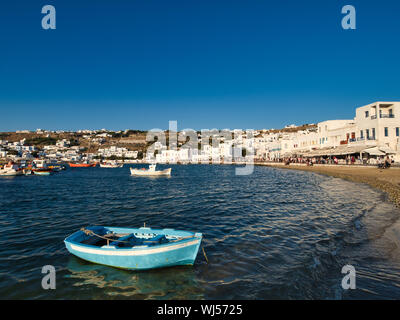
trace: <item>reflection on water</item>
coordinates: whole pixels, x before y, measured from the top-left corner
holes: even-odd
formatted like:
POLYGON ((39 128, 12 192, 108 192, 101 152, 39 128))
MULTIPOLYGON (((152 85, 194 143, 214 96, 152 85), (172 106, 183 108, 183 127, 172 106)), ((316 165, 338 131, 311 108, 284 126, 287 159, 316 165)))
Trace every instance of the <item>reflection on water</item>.
POLYGON ((171 178, 132 177, 128 167, 109 170, 98 168, 71 169, 48 177, 17 177, 13 179, 0 179, 0 232, 0 297, 22 299, 275 299, 325 299, 396 298, 400 297, 399 211, 388 202, 383 194, 366 186, 312 173, 259 167, 249 176, 235 176, 235 166, 186 165, 173 167, 171 178), (138 272, 122 270, 83 261, 69 254, 64 246, 63 239, 83 226, 96 225, 135 227, 144 224, 157 228, 172 228, 202 232, 205 236, 203 244, 209 260, 208 265, 200 251, 194 266, 176 267, 138 272), (40 283, 42 278, 41 267, 47 264, 55 265, 57 272, 57 289, 53 291, 41 290, 40 283), (341 287, 341 268, 351 263, 357 270, 357 290, 345 292, 341 287))
POLYGON ((103 291, 105 295, 114 296, 136 299, 156 299, 160 298, 165 299, 169 299, 169 291, 172 291, 172 299, 203 299, 203 296, 196 281, 196 277, 194 269, 188 266, 184 266, 137 272, 122 270, 100 265, 94 265, 79 259, 71 256, 67 266, 69 273, 66 277, 73 279, 73 286, 77 287, 84 286, 94 286, 103 291))

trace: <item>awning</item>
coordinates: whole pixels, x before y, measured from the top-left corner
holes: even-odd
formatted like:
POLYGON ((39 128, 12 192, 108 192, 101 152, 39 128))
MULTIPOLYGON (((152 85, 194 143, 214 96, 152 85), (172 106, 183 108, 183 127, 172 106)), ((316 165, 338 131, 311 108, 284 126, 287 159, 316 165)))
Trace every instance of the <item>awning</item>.
POLYGON ((295 154, 293 153, 287 152, 280 155, 282 157, 291 157, 295 154))
POLYGON ((396 151, 391 150, 389 147, 384 146, 380 147, 382 146, 378 147, 380 151, 385 153, 386 154, 396 154, 396 151))
POLYGON ((332 154, 337 155, 346 155, 358 153, 362 152, 366 149, 370 148, 370 147, 363 145, 365 146, 351 146, 337 147, 332 153, 332 154))
POLYGON ((374 148, 370 148, 363 151, 371 155, 382 156, 386 155, 385 154, 385 153, 379 150, 378 147, 372 147, 374 148))
POLYGON ((335 148, 327 148, 316 150, 315 150, 308 152, 303 152, 302 155, 305 156, 309 157, 320 156, 348 155, 357 153, 364 152, 364 150, 371 148, 371 146, 359 145, 361 146, 351 146, 345 145, 347 146, 339 146, 335 148))

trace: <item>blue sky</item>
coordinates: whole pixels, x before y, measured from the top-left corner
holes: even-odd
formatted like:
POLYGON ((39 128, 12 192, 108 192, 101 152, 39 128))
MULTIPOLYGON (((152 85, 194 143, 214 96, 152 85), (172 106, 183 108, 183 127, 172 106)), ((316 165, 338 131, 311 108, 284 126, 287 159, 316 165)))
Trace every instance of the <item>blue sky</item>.
POLYGON ((48 129, 138 129, 167 128, 169 120, 178 120, 178 128, 208 129, 215 128, 279 128, 289 124, 311 123, 331 119, 354 118, 355 107, 379 100, 400 100, 400 18, 400 3, 396 1, 283 0, 279 1, 253 0, 184 0, 78 1, 74 0, 18 1, 4 0, 0 6, 0 131, 43 128, 48 129), (341 26, 341 8, 348 3, 354 5, 357 12, 357 30, 343 30, 341 26), (47 3, 56 7, 57 30, 43 30, 41 26, 41 7, 47 3))

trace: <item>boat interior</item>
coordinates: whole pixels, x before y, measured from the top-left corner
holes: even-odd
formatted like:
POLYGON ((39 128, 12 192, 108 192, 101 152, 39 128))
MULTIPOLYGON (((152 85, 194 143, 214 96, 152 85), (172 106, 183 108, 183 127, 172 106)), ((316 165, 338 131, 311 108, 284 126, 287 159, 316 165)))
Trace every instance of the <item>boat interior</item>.
POLYGON ((167 239, 166 235, 162 234, 146 233, 141 232, 125 233, 117 233, 109 230, 103 227, 92 227, 85 229, 91 232, 88 234, 84 232, 84 236, 74 240, 78 242, 87 245, 99 247, 108 246, 114 246, 117 248, 131 248, 137 246, 153 246, 167 243, 171 241, 171 239, 167 239))

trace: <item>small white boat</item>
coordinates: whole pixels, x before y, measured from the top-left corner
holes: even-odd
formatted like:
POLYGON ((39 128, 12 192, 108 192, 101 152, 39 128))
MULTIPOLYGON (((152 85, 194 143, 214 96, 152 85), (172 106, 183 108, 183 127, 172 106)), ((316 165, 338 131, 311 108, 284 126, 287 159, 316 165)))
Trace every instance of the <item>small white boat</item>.
POLYGON ((123 163, 119 164, 117 163, 107 162, 105 163, 100 163, 100 167, 103 168, 121 168, 123 167, 123 163))
POLYGON ((23 173, 23 172, 17 165, 12 163, 12 162, 7 163, 9 164, 4 165, 4 168, 0 169, 0 176, 13 176, 22 175, 23 173))
POLYGON ((170 176, 171 174, 171 170, 173 169, 169 168, 164 170, 156 170, 156 164, 151 164, 147 170, 145 168, 139 169, 130 168, 131 175, 144 176, 170 176))

